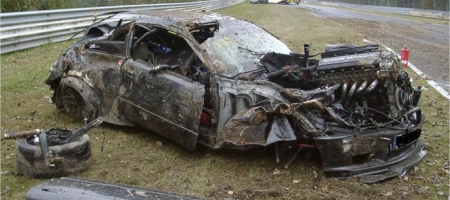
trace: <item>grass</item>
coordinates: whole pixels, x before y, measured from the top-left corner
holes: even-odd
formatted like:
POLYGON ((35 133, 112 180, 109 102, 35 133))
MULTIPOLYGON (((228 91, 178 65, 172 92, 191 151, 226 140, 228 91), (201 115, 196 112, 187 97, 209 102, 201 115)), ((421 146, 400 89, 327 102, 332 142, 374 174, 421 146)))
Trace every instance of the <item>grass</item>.
MULTIPOLYGON (((309 159, 305 153, 288 169, 284 169, 282 163, 276 163, 274 152, 271 148, 245 152, 226 150, 215 151, 202 147, 192 152, 162 137, 142 129, 123 127, 105 124, 89 133, 92 144, 92 166, 87 170, 75 176, 115 183, 124 183, 154 189, 217 199, 343 199, 396 199, 404 197, 410 199, 446 199, 437 192, 442 191, 448 196, 449 186, 448 151, 449 147, 449 102, 432 89, 424 90, 420 104, 427 115, 422 138, 428 153, 423 162, 403 177, 376 184, 363 184, 356 179, 342 180, 327 177, 322 173, 319 159, 314 154, 309 159), (422 193, 417 192, 422 186, 429 186, 427 190, 422 193), (104 151, 100 150, 105 136, 104 151)), ((56 127, 79 128, 82 124, 74 122, 62 111, 58 110, 50 102, 50 91, 43 83, 48 73, 48 68, 64 49, 70 46, 74 41, 68 41, 3 55, 1 57, 1 133, 21 130, 56 127)), ((363 44, 361 36, 346 27, 324 19, 314 17, 305 10, 276 5, 252 5, 244 3, 219 11, 225 14, 246 19, 265 28, 281 39, 294 51, 302 52, 304 42, 312 45, 312 52, 321 52, 325 44, 340 43, 347 43, 363 44)), ((1 199, 24 199, 27 191, 33 186, 44 181, 17 175, 14 157, 14 141, 1 139, 1 199)), ((426 82, 412 72, 408 72, 415 80, 414 85, 426 85, 426 82)), ((284 163, 289 157, 282 157, 284 163)))

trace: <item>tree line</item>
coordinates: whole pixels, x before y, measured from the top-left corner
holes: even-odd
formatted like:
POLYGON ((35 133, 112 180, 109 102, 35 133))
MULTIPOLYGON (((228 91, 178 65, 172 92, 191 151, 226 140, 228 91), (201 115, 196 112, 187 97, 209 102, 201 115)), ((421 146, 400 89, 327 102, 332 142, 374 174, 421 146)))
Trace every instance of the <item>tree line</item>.
POLYGON ((68 0, 7 0, 1 0, 1 12, 11 12, 32 11, 41 10, 62 9, 73 8, 94 7, 107 6, 130 5, 147 4, 166 3, 192 2, 196 0, 68 0))

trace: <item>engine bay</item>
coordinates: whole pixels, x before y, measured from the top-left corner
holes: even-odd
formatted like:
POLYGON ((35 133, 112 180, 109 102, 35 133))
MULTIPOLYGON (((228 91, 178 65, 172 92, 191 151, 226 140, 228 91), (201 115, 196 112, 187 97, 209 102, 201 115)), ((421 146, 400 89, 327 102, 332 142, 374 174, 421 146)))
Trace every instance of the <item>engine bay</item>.
POLYGON ((359 47, 351 45, 339 45, 327 46, 325 52, 320 54, 320 60, 310 58, 318 55, 309 56, 309 45, 305 45, 305 54, 297 54, 285 55, 270 53, 264 55, 261 62, 269 72, 258 77, 269 80, 287 88, 295 88, 303 90, 309 90, 339 87, 323 101, 325 109, 319 110, 308 110, 306 117, 314 124, 315 128, 328 135, 332 135, 336 132, 349 132, 360 131, 373 128, 414 128, 423 120, 417 105, 421 94, 420 87, 412 88, 408 74, 402 68, 396 55, 386 51, 380 51, 378 45, 372 45, 359 47))

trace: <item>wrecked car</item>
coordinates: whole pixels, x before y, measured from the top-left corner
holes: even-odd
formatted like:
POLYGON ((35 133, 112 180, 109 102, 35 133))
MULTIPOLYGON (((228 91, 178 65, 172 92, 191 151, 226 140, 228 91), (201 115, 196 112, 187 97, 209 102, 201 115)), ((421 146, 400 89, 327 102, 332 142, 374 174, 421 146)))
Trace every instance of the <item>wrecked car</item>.
POLYGON ((375 182, 401 175, 425 156, 420 140, 421 128, 425 116, 418 105, 421 92, 420 87, 412 87, 408 75, 402 68, 398 57, 392 53, 380 50, 378 45, 358 46, 346 44, 326 46, 323 53, 311 55, 308 44, 304 45, 304 53, 295 53, 273 35, 250 22, 215 13, 201 12, 140 11, 120 13, 94 24, 87 29, 83 38, 67 49, 51 67, 49 76, 45 82, 54 91, 52 99, 57 108, 62 108, 76 119, 102 117, 105 122, 118 125, 144 127, 192 150, 199 144, 215 149, 248 149, 275 146, 277 157, 280 148, 289 147, 298 149, 315 148, 320 153, 323 170, 327 175, 343 177, 360 177, 363 182, 375 182))

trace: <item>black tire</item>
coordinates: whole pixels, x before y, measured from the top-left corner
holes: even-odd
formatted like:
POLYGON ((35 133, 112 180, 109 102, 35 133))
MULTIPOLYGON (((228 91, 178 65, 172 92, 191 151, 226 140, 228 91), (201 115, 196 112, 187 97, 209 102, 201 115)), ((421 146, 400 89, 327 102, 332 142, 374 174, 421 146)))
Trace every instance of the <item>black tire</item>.
POLYGON ((65 176, 84 171, 90 166, 91 150, 90 140, 88 135, 84 135, 75 141, 67 144, 52 146, 49 147, 49 151, 51 151, 54 158, 56 158, 59 162, 53 167, 46 166, 40 146, 33 144, 33 138, 25 138, 19 139, 16 143, 16 164, 19 175, 20 174, 35 178, 45 178, 65 176))
POLYGON ((87 84, 83 81, 77 78, 73 77, 67 77, 62 80, 60 85, 58 88, 58 93, 57 100, 68 114, 75 119, 81 122, 86 117, 90 121, 94 120, 98 115, 99 100, 96 94, 92 88, 87 84))

